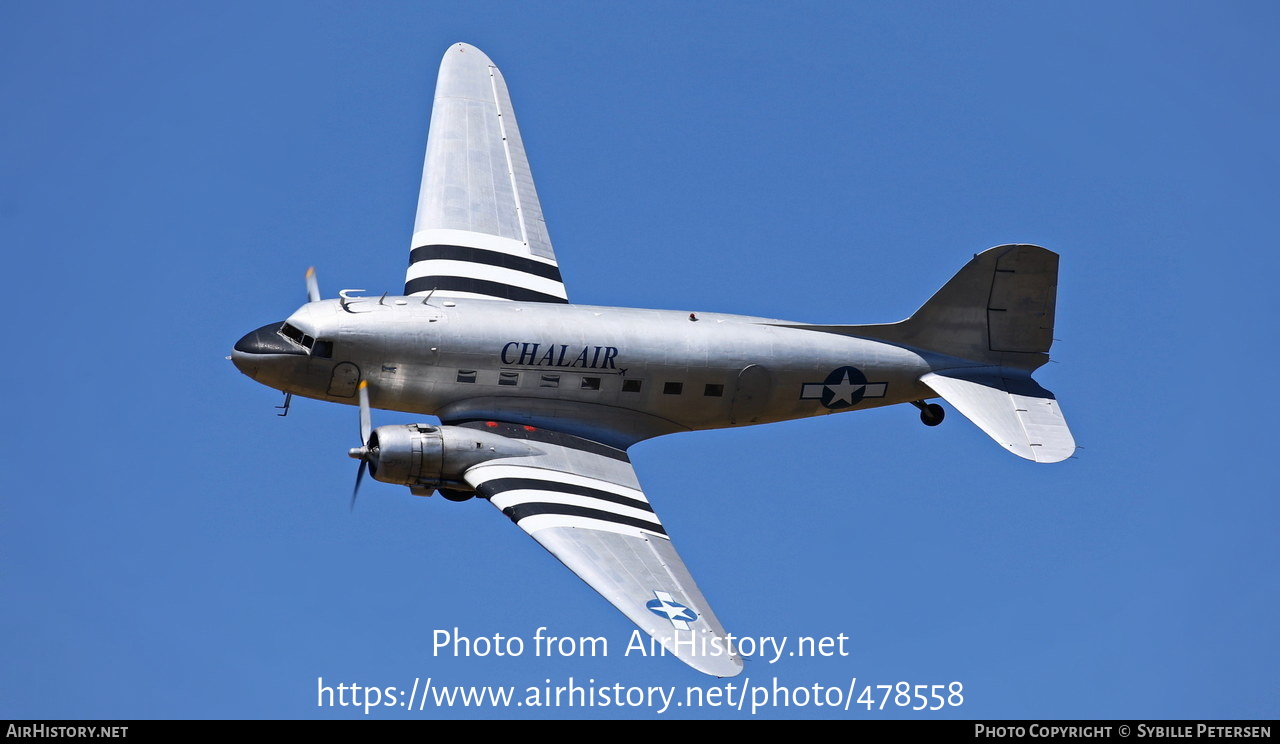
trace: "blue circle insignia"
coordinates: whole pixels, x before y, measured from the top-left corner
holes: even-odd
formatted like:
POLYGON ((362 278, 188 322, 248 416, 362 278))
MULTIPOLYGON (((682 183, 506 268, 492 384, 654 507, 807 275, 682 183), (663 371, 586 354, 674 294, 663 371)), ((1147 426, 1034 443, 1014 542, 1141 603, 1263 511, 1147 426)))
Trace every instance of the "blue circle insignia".
POLYGON ((824 381, 820 401, 822 405, 830 409, 836 410, 856 405, 864 399, 868 380, 861 370, 851 366, 839 367, 830 373, 824 381))
POLYGON ((686 606, 671 600, 655 599, 646 603, 646 607, 655 614, 669 620, 690 622, 697 619, 697 613, 686 606))

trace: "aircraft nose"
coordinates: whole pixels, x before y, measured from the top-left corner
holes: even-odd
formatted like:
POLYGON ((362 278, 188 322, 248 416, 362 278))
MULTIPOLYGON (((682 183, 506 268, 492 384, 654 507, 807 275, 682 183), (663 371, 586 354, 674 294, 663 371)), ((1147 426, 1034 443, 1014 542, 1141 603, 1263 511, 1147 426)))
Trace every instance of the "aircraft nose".
POLYGON ((286 340, 277 333, 284 321, 279 321, 261 327, 243 336, 234 346, 234 351, 246 354, 288 354, 305 355, 304 351, 286 340))
POLYGON ((245 335, 234 345, 231 359, 238 369, 253 378, 263 355, 290 355, 307 356, 303 350, 281 337, 277 332, 284 322, 279 321, 263 326, 245 335))

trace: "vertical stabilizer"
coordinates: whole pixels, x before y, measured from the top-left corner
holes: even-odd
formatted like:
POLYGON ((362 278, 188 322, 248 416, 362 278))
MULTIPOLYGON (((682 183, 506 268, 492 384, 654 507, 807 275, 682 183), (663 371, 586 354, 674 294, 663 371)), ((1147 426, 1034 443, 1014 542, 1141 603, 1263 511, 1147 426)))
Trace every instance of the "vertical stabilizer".
POLYGON ((1059 255, 1035 245, 1003 245, 978 254, 908 319, 894 324, 842 326, 841 333, 895 343, 977 362, 1033 370, 1046 363, 1053 336, 1059 255))

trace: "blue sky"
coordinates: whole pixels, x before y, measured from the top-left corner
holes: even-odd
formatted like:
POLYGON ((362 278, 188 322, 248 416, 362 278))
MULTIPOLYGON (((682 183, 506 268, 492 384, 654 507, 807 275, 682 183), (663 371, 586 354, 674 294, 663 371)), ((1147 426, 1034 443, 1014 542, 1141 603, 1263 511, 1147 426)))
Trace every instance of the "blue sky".
MULTIPOLYGON (((1278 507, 1269 461, 1279 412, 1270 384, 1275 361, 1278 12, 1271 3, 814 3, 618 4, 574 3, 5 3, 0 10, 0 236, 8 257, 8 409, 0 518, 0 718, 360 718, 364 710, 316 707, 317 680, 366 686, 457 685, 601 685, 711 687, 717 683, 673 660, 622 656, 631 625, 486 503, 414 499, 404 489, 372 482, 349 513, 355 409, 299 400, 287 418, 273 417, 281 396, 241 375, 223 358, 242 333, 285 316, 304 300, 303 270, 315 264, 326 297, 347 286, 396 292, 402 285, 436 68, 450 42, 475 43, 504 69, 570 297, 581 303, 732 312, 838 324, 902 319, 977 252, 999 243, 1036 242, 1062 254, 1054 362, 1036 375, 1060 400, 1082 450, 1060 466, 1036 466, 1008 455, 957 414, 927 430, 910 407, 651 440, 631 450, 642 482, 724 625, 741 636, 848 636, 848 657, 751 661, 751 683, 789 687, 964 683, 964 705, 938 712, 763 706, 755 717, 1276 718, 1278 507), (434 630, 531 638, 540 626, 559 636, 606 636, 608 658, 433 657, 434 630)), ((751 717, 725 708, 381 708, 367 717, 751 717)), ((377 424, 412 420, 376 411, 377 424)))

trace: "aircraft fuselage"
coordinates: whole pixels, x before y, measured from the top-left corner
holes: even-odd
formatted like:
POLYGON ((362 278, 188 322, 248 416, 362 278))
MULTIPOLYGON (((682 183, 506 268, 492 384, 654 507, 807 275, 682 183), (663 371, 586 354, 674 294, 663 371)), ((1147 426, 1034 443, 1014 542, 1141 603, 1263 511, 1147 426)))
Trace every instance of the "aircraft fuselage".
POLYGON ((440 416, 446 422, 492 418, 554 428, 621 446, 666 433, 764 423, 907 402, 935 395, 917 380, 931 368, 923 356, 901 347, 865 339, 787 327, 783 321, 732 315, 458 298, 423 301, 418 296, 308 302, 285 322, 293 343, 267 326, 241 340, 233 355, 238 367, 262 383, 296 395, 354 405, 357 382, 368 379, 373 407, 440 416))

